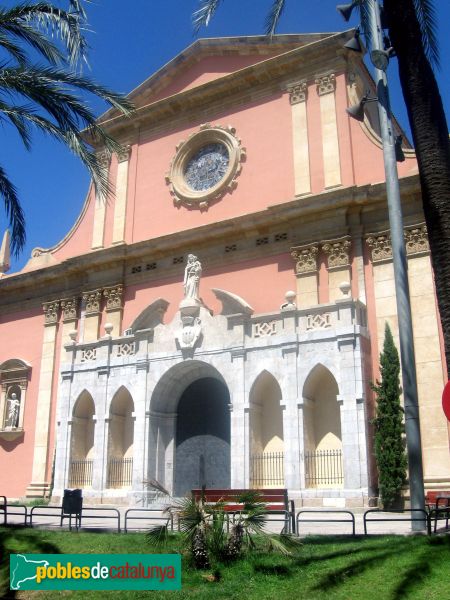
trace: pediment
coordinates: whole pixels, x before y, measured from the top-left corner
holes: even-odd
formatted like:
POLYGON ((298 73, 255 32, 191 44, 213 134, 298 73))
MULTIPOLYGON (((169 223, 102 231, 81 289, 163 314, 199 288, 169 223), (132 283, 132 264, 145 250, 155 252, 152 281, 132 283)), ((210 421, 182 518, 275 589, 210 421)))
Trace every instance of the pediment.
MULTIPOLYGON (((138 108, 142 107, 161 99, 198 86, 263 61, 333 35, 329 33, 319 34, 298 34, 276 35, 271 38, 264 36, 247 36, 235 38, 207 38, 197 40, 167 63, 131 92, 128 96, 138 108)), ((112 109, 100 117, 100 121, 116 115, 116 110, 112 109)))

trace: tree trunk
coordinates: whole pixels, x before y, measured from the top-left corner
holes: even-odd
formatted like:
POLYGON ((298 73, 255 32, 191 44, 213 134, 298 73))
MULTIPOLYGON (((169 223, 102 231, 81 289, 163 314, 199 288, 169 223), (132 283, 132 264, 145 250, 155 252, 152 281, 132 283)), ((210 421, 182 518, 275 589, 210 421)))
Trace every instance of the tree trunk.
POLYGON ((391 42, 397 54, 400 81, 407 110, 419 167, 424 214, 427 226, 436 287, 438 305, 442 324, 448 374, 450 378, 450 157, 449 134, 443 106, 434 74, 425 52, 413 0, 385 0, 384 6, 391 42))

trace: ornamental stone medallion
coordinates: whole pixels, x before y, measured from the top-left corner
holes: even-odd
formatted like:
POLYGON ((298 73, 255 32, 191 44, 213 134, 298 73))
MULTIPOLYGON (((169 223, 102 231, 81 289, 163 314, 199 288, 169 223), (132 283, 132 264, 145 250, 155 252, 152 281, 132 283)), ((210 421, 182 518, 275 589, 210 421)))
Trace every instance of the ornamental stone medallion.
POLYGON ((182 204, 188 207, 204 210, 214 201, 220 198, 227 192, 233 191, 237 184, 236 180, 241 170, 241 164, 246 155, 245 149, 241 146, 241 140, 235 135, 236 131, 232 126, 223 127, 219 125, 203 124, 199 131, 192 133, 187 139, 180 142, 177 147, 175 156, 166 175, 166 182, 170 187, 170 192, 177 207, 182 204))

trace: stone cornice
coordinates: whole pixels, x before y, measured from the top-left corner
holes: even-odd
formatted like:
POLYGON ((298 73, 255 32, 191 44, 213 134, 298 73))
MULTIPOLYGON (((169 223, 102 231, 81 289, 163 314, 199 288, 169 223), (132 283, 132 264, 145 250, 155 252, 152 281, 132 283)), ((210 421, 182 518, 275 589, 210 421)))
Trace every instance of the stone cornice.
MULTIPOLYGON (((257 63, 193 88, 156 101, 137 109, 133 117, 133 125, 147 126, 158 125, 163 121, 176 118, 193 108, 200 111, 204 105, 210 107, 216 103, 219 108, 226 97, 237 96, 248 90, 253 92, 259 85, 271 87, 275 82, 279 89, 283 82, 295 76, 314 81, 317 73, 325 63, 334 71, 344 71, 346 66, 344 44, 352 35, 353 30, 332 35, 321 40, 313 42, 257 63)), ((130 119, 121 115, 100 119, 101 125, 112 135, 119 138, 130 128, 130 119)))
MULTIPOLYGON (((68 297, 89 289, 87 281, 88 273, 94 274, 104 270, 110 271, 112 280, 105 282, 105 287, 115 285, 123 272, 123 262, 131 264, 151 255, 154 260, 187 252, 194 247, 199 248, 218 243, 229 243, 230 239, 243 239, 251 235, 259 235, 261 231, 284 227, 300 227, 308 218, 313 222, 319 222, 317 215, 333 217, 338 211, 359 210, 363 207, 384 206, 386 195, 384 183, 356 187, 338 188, 316 195, 294 198, 290 201, 270 206, 262 211, 229 219, 144 241, 115 246, 67 259, 62 262, 45 268, 8 275, 0 280, 0 308, 12 310, 20 299, 30 297, 30 290, 34 290, 33 298, 55 299, 68 297), (49 294, 50 286, 53 291, 49 294)), ((405 206, 416 201, 420 193, 419 177, 416 175, 400 180, 402 198, 405 206)), ((304 237, 300 243, 305 244, 315 242, 318 237, 308 238, 304 237)), ((282 248, 277 246, 278 251, 288 252, 294 241, 282 248)), ((424 218, 419 216, 414 218, 413 224, 424 218)), ((264 251, 264 247, 259 247, 258 252, 264 251)), ((268 251, 275 252, 273 247, 268 251)), ((330 235, 324 239, 331 239, 330 235)))

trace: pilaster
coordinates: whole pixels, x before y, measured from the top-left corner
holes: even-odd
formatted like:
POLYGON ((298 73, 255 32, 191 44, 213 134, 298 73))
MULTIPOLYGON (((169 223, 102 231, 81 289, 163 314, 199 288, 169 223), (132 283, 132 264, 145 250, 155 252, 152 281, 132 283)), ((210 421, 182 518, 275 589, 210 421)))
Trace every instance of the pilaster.
POLYGON ((58 327, 59 301, 43 303, 44 317, 44 331, 37 403, 32 474, 31 482, 26 491, 27 497, 41 497, 47 495, 51 482, 47 479, 49 455, 49 442, 50 420, 53 380, 55 367, 55 355, 57 331, 58 327))
POLYGON ((127 204, 128 178, 129 159, 131 151, 131 146, 127 145, 117 155, 118 164, 117 171, 117 176, 115 190, 115 201, 114 216, 112 238, 112 243, 117 244, 124 243, 125 239, 126 210, 127 204))
POLYGON ((309 245, 301 246, 291 248, 291 257, 296 261, 295 269, 297 280, 297 308, 301 308, 318 305, 318 269, 317 264, 318 246, 313 244, 309 245))
POLYGON ((325 188, 335 187, 342 184, 339 149, 339 141, 337 123, 335 95, 336 83, 336 76, 332 73, 316 76, 317 92, 319 96, 321 119, 324 174, 324 184, 325 188))
POLYGON ((84 329, 83 342, 89 342, 96 341, 98 338, 101 311, 100 310, 102 294, 102 289, 96 289, 88 292, 84 292, 82 296, 85 308, 84 329))
POLYGON ((328 259, 327 263, 329 291, 329 302, 332 302, 343 297, 339 287, 343 282, 351 283, 350 253, 351 243, 349 238, 341 238, 341 239, 324 242, 321 247, 328 259))
POLYGON ((297 195, 307 194, 311 192, 311 185, 309 155, 308 129, 307 124, 307 93, 308 89, 306 80, 302 80, 288 86, 289 97, 291 106, 292 120, 293 146, 295 193, 297 195))

